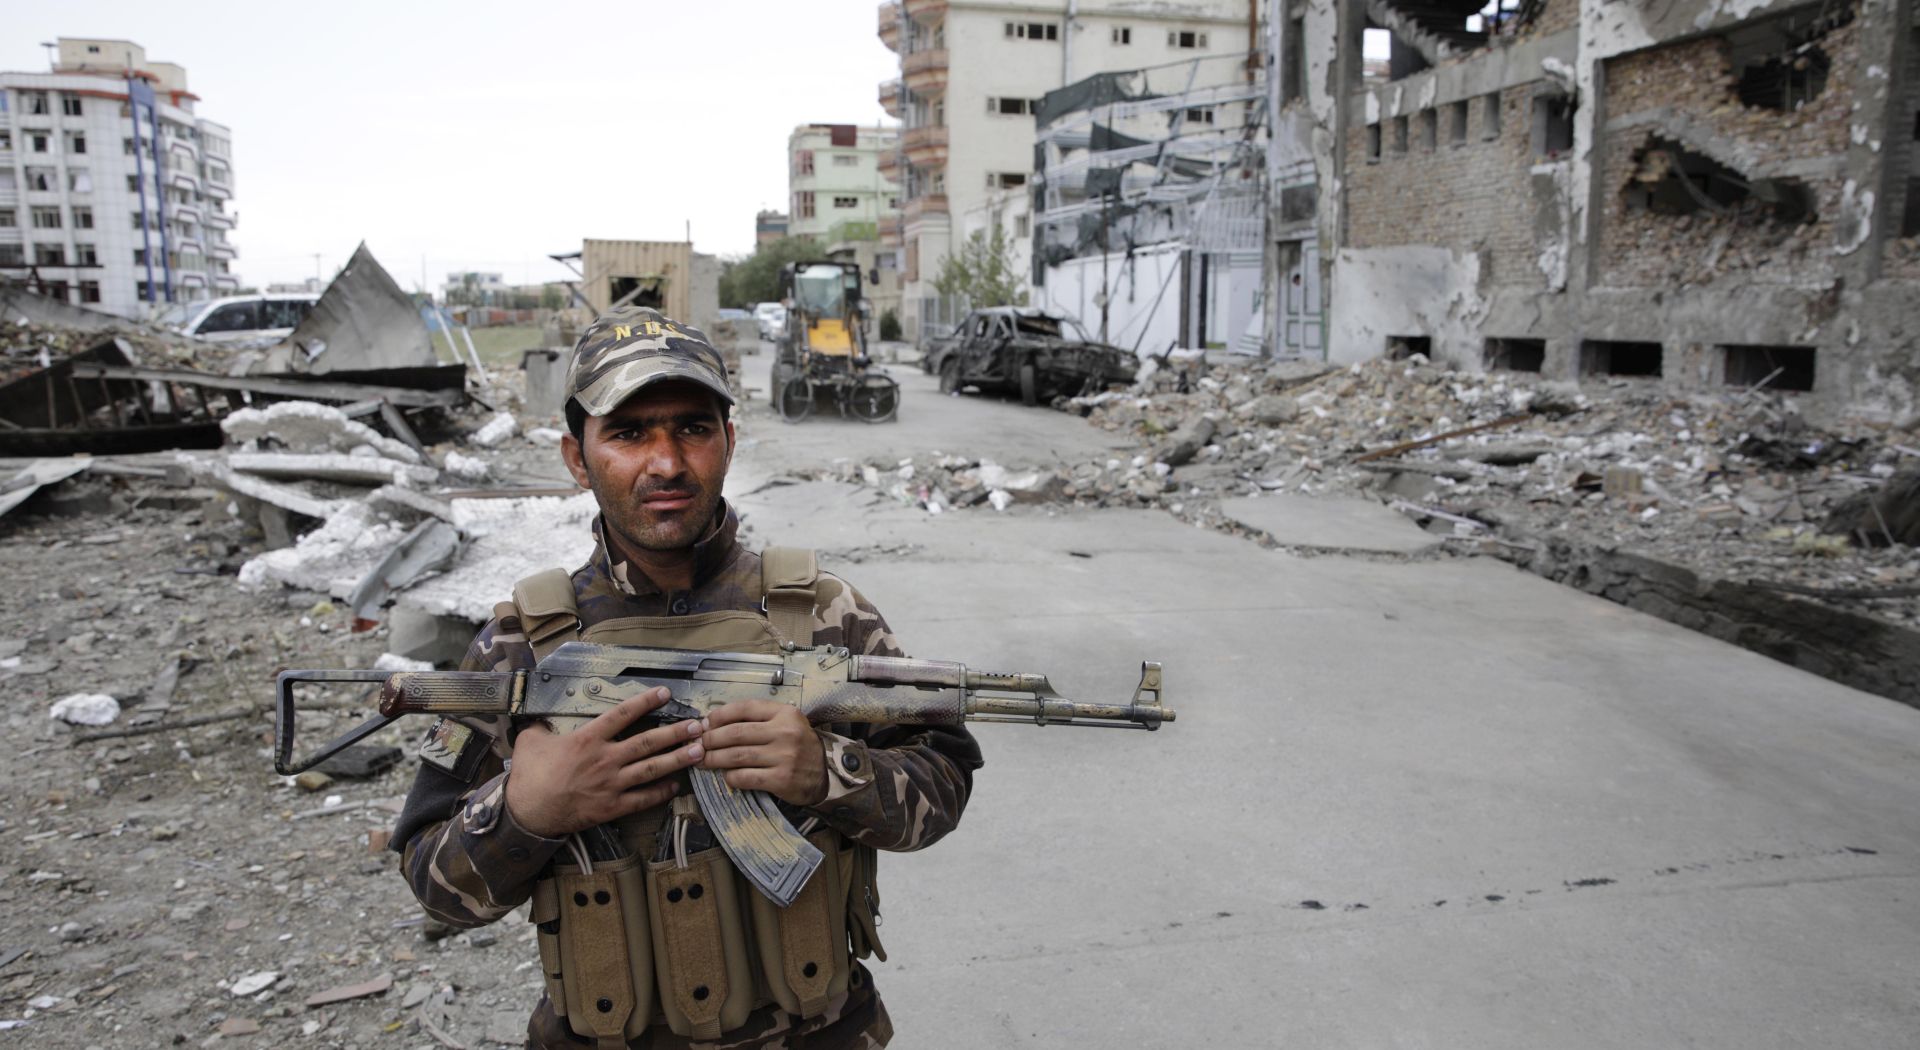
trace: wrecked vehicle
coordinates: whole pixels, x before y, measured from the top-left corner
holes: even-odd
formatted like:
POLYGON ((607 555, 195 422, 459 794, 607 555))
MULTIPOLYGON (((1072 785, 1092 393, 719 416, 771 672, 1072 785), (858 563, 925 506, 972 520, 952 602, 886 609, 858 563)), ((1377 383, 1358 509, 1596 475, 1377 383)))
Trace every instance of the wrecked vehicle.
POLYGON ((952 334, 934 342, 923 357, 923 368, 939 377, 942 393, 952 393, 969 386, 1018 392, 1025 404, 1034 405, 1058 396, 1078 396, 1134 381, 1138 360, 1128 351, 1092 340, 1076 320, 1034 308, 997 307, 969 312, 952 334))

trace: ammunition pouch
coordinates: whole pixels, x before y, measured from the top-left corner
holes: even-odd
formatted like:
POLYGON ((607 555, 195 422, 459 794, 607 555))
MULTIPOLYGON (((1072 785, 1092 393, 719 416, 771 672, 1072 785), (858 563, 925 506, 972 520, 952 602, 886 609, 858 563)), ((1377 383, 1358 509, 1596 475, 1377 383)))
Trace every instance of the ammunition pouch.
POLYGON ((758 893, 749 893, 760 966, 769 993, 782 1009, 803 1018, 819 1015, 835 996, 845 993, 851 968, 847 936, 847 870, 853 862, 854 846, 830 830, 819 830, 807 838, 823 854, 824 861, 791 904, 783 910, 758 893))
POLYGON ((553 875, 536 885, 533 908, 545 980, 554 1008, 577 1034, 596 1039, 605 1047, 622 1047, 645 1030, 653 1017, 654 954, 638 858, 632 856, 597 863, 590 874, 570 865, 556 865, 553 875))
POLYGON ((655 969, 662 1013, 675 1035, 709 1041, 744 1022, 754 1005, 755 987, 741 906, 742 883, 723 850, 715 847, 691 855, 683 869, 672 859, 647 863, 645 876, 648 905, 655 919, 652 932, 655 969))
MULTIPOLYGON (((628 855, 614 861, 594 861, 592 874, 559 862, 536 885, 531 904, 547 997, 572 1031, 608 1047, 621 1046, 661 1022, 682 1038, 713 1041, 744 1022, 754 1008, 771 1003, 798 1017, 815 1017, 857 983, 855 959, 886 956, 878 935, 877 853, 823 827, 808 837, 825 859, 790 907, 781 910, 750 887, 720 848, 699 849, 684 859, 640 860, 657 856, 664 811, 624 821, 620 830, 628 855)), ((761 610, 605 620, 582 629, 569 576, 555 569, 521 581, 495 615, 518 615, 539 657, 571 640, 695 649, 776 652, 784 640, 810 645, 817 567, 812 552, 771 549, 764 554, 761 610)))

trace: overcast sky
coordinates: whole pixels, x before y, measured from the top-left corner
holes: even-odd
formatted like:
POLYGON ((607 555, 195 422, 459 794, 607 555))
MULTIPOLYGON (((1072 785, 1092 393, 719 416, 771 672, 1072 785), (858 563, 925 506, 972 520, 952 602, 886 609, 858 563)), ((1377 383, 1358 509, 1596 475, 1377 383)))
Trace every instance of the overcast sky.
POLYGON ((183 64, 201 115, 232 127, 239 276, 251 286, 314 275, 316 252, 329 276, 362 238, 403 286, 437 288, 450 270, 498 270, 513 284, 563 276, 547 254, 578 249, 583 237, 681 240, 689 221, 697 250, 726 255, 751 250, 755 210, 786 207, 785 139, 795 124, 887 122, 875 99, 878 82, 897 75, 897 59, 877 40, 877 0, 742 0, 513 3, 333 0, 159 3, 90 0, 7 4, 0 69, 45 72, 49 58, 40 44, 64 35, 127 39, 145 46, 149 59, 183 64))

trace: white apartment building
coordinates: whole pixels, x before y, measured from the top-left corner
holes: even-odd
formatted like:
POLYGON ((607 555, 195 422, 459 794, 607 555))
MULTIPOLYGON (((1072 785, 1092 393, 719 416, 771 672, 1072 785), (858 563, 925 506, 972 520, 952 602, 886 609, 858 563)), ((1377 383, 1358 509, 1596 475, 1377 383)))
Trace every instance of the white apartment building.
POLYGON ((788 140, 790 206, 787 236, 811 236, 825 245, 848 240, 872 240, 881 221, 899 216, 900 192, 892 170, 883 170, 882 159, 897 154, 899 130, 888 127, 863 127, 846 124, 811 124, 795 127, 788 140))
POLYGON ((1127 0, 900 0, 879 7, 879 37, 901 56, 901 79, 880 84, 879 99, 888 113, 902 119, 900 170, 905 199, 897 243, 903 251, 903 318, 910 334, 939 324, 933 282, 950 250, 973 229, 997 222, 1014 241, 1028 238, 1030 204, 1021 200, 1031 189, 1035 166, 1035 108, 1045 93, 1102 72, 1156 68, 1213 55, 1248 55, 1255 42, 1255 5, 1243 0, 1170 0, 1149 5, 1127 0))
POLYGON ((141 46, 129 41, 62 37, 50 73, 0 72, 0 278, 33 282, 55 298, 128 317, 142 317, 174 304, 237 292, 241 282, 232 270, 238 253, 229 236, 235 225, 230 130, 195 114, 198 97, 188 89, 185 69, 174 63, 150 61, 141 46))

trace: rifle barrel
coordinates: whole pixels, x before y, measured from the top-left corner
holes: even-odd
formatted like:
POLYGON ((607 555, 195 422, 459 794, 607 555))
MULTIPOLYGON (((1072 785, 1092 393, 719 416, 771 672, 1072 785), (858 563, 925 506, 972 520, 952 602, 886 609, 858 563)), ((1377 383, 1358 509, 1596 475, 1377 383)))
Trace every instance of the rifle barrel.
POLYGON ((1017 722, 1043 725, 1052 723, 1156 729, 1161 723, 1175 721, 1175 713, 1157 704, 1112 704, 1077 702, 1060 699, 1032 698, 977 693, 969 696, 966 705, 967 720, 1017 722))

